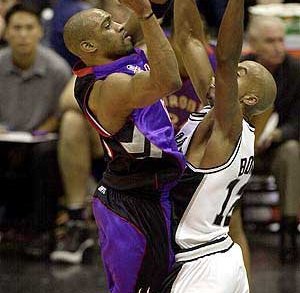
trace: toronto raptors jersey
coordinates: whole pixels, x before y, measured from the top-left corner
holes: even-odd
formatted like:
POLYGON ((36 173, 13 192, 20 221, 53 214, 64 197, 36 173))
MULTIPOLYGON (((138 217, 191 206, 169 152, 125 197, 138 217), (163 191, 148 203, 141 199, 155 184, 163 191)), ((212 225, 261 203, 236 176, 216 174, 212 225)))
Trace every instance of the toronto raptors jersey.
MULTIPOLYGON (((196 168, 188 162, 184 174, 179 183, 172 191, 172 198, 174 202, 174 216, 176 251, 179 256, 183 254, 189 255, 194 248, 209 243, 215 243, 228 237, 230 217, 235 204, 241 196, 244 188, 250 177, 254 164, 254 128, 247 122, 243 119, 242 124, 242 131, 239 139, 229 159, 222 165, 212 168, 206 169, 196 168)), ((203 119, 208 109, 206 108, 199 113, 191 114, 188 121, 177 135, 176 139, 179 147, 183 153, 186 153, 191 138, 197 126, 203 119)))
POLYGON ((173 185, 175 181, 179 178, 184 168, 185 163, 183 154, 178 151, 174 137, 174 131, 167 112, 161 99, 152 105, 142 108, 134 109, 121 130, 114 134, 110 133, 103 128, 100 122, 88 107, 88 98, 94 83, 98 80, 103 80, 109 75, 113 73, 122 73, 130 75, 134 75, 141 71, 149 70, 149 65, 143 51, 137 49, 131 55, 123 57, 109 64, 100 66, 86 67, 81 63, 74 68, 74 72, 77 76, 75 87, 75 96, 82 110, 89 121, 98 132, 101 138, 108 161, 107 168, 103 175, 103 182, 109 186, 121 190, 125 190, 139 188, 144 188, 144 192, 154 190, 166 188, 173 185))

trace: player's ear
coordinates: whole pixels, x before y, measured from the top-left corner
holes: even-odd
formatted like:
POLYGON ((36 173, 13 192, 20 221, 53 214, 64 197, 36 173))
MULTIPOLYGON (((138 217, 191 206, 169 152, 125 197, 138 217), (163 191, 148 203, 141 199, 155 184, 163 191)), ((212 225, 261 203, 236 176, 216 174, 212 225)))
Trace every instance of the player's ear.
POLYGON ((87 53, 91 53, 96 51, 97 49, 97 48, 93 42, 89 40, 85 40, 80 43, 80 46, 81 50, 87 53))
POLYGON ((259 98, 257 96, 253 95, 247 95, 243 96, 240 100, 240 102, 248 106, 253 106, 257 104, 259 100, 259 98))

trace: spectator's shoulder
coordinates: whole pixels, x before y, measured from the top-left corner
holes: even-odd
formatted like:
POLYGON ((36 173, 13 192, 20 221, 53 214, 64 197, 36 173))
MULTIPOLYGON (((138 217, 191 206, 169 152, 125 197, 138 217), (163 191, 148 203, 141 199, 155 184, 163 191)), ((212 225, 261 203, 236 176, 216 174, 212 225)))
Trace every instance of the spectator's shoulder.
POLYGON ((41 58, 46 64, 49 71, 62 71, 67 73, 71 75, 71 68, 67 62, 58 54, 53 50, 53 49, 42 46, 39 46, 38 50, 41 58))
POLYGON ((293 67, 296 67, 298 69, 298 73, 299 73, 300 65, 300 59, 290 55, 291 54, 287 54, 285 60, 286 63, 293 67))
POLYGON ((0 60, 4 60, 8 59, 11 51, 10 51, 9 47, 5 47, 5 48, 0 49, 0 60))
POLYGON ((5 48, 0 49, 0 61, 1 67, 0 65, 1 70, 0 71, 0 75, 1 77, 6 74, 7 70, 12 67, 11 58, 11 51, 9 47, 5 47, 5 48))

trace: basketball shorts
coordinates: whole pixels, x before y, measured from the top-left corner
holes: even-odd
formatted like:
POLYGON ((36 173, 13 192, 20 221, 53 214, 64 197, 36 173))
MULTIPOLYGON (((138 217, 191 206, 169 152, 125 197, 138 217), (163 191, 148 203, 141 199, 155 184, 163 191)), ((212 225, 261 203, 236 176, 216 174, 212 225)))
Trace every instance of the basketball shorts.
POLYGON ((238 244, 234 244, 230 249, 224 252, 220 252, 193 260, 184 262, 177 262, 173 268, 171 273, 164 283, 161 293, 205 293, 249 293, 249 287, 246 270, 244 265, 242 253, 240 246, 238 244))
POLYGON ((97 190, 93 199, 93 211, 99 234, 99 242, 103 264, 110 293, 157 293, 163 281, 167 276, 173 263, 174 257, 170 245, 170 204, 168 198, 168 192, 156 196, 152 198, 148 196, 144 197, 143 194, 137 195, 137 191, 132 192, 128 191, 118 191, 104 185, 100 185, 97 190))

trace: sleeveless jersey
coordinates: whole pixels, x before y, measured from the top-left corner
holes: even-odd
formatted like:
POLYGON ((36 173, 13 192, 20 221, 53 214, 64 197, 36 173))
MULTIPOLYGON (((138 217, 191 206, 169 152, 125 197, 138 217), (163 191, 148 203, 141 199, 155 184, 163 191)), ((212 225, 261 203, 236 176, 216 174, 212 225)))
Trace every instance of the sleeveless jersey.
POLYGON ((184 168, 185 163, 183 154, 178 151, 174 138, 174 131, 167 112, 161 99, 152 105, 142 108, 134 109, 123 127, 117 133, 112 134, 105 130, 92 112, 88 106, 88 101, 89 95, 94 84, 98 80, 103 80, 109 75, 113 73, 124 73, 130 75, 134 75, 142 71, 150 70, 146 58, 142 50, 136 49, 133 54, 123 57, 109 64, 99 66, 85 67, 83 63, 79 64, 74 68, 74 72, 77 76, 75 87, 75 97, 86 117, 100 135, 108 161, 107 168, 103 175, 103 182, 108 185, 119 190, 125 190, 138 188, 142 188, 146 191, 168 188, 179 178, 184 168))
MULTIPOLYGON (((191 256, 194 249, 210 243, 214 243, 228 238, 229 226, 230 218, 235 204, 241 196, 244 188, 250 177, 254 164, 254 128, 243 119, 243 125, 240 137, 229 159, 222 165, 214 168, 204 169, 194 167, 189 163, 179 183, 172 191, 172 197, 174 204, 175 224, 175 248, 177 253, 176 258, 182 261, 182 257, 186 260, 191 256)), ((187 123, 178 134, 176 138, 179 148, 185 153, 192 136, 197 126, 204 118, 207 107, 199 113, 195 113, 191 114, 187 123)))

